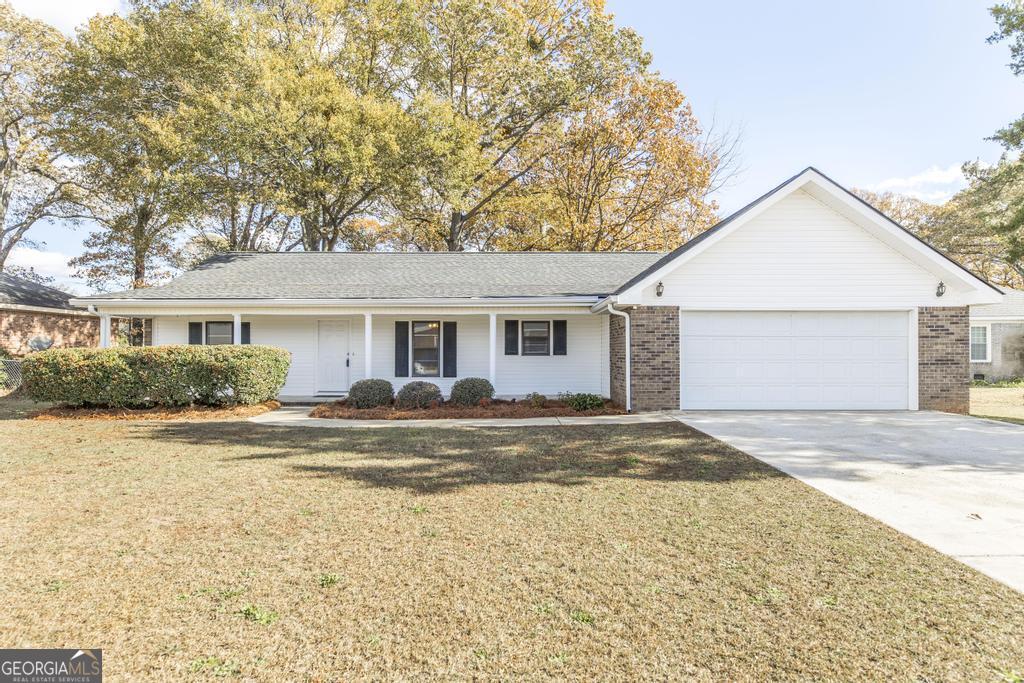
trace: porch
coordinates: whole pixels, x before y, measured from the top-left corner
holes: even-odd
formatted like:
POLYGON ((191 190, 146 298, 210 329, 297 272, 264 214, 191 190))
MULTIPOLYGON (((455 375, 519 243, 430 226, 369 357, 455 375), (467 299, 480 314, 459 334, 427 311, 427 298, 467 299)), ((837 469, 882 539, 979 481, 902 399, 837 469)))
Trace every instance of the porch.
MULTIPOLYGON (((365 378, 381 378, 392 382, 396 390, 407 382, 421 380, 437 384, 446 396, 457 379, 482 376, 492 382, 499 397, 510 398, 537 392, 553 396, 561 392, 585 392, 609 396, 609 334, 608 315, 591 313, 587 307, 561 308, 478 309, 470 312, 439 308, 414 308, 367 311, 338 310, 218 310, 166 311, 137 308, 129 313, 141 322, 151 345, 250 343, 283 347, 292 354, 292 364, 280 398, 283 402, 312 403, 345 396, 352 383, 365 378)), ((110 320, 130 312, 101 313, 101 346, 114 344, 110 320)))

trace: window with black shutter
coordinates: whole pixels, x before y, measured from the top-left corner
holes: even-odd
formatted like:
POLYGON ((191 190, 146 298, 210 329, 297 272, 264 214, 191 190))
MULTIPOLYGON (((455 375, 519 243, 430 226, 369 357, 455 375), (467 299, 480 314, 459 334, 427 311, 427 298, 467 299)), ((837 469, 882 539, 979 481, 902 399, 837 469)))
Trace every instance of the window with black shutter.
POLYGON ((395 321, 395 377, 409 377, 409 321, 395 321))
POLYGON ((519 323, 517 320, 505 320, 504 324, 505 328, 505 355, 518 355, 519 323))
POLYGON ((200 322, 188 322, 188 341, 189 345, 202 345, 203 341, 203 324, 200 322))
POLYGON ((552 323, 552 351, 553 355, 567 355, 567 320, 554 320, 552 323))
POLYGON ((442 352, 443 356, 442 361, 443 368, 442 373, 444 377, 457 377, 457 324, 453 321, 447 321, 442 324, 442 352))

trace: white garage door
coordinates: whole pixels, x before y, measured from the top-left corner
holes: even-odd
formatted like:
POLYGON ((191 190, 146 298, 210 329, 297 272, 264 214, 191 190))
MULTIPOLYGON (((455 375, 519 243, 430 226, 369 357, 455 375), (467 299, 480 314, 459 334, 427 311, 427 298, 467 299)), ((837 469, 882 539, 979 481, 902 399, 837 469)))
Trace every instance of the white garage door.
POLYGON ((685 409, 908 409, 908 313, 902 312, 689 312, 681 314, 681 406, 685 409))

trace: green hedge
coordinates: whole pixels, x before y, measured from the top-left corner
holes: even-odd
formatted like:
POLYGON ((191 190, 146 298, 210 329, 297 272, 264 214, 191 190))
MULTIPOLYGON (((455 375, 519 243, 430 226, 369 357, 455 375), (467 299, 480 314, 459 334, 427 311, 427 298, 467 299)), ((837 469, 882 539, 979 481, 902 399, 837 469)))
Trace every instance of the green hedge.
POLYGON ((59 349, 43 351, 26 357, 22 364, 24 390, 36 401, 54 402, 72 406, 96 406, 121 408, 152 406, 256 404, 276 397, 284 383, 290 363, 290 354, 281 348, 252 345, 193 346, 128 347, 104 349, 59 349))

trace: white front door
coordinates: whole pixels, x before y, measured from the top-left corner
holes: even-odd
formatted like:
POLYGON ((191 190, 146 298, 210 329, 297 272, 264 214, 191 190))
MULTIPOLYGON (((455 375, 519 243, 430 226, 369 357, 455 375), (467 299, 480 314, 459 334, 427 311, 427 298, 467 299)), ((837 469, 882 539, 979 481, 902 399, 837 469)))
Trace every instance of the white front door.
POLYGON ((681 316, 681 408, 686 409, 793 409, 816 410, 859 409, 891 410, 908 408, 909 364, 908 312, 858 311, 776 312, 738 311, 734 312, 684 312, 681 316))
POLYGON ((318 322, 317 371, 317 392, 330 394, 346 392, 349 387, 349 321, 322 320, 318 322))

